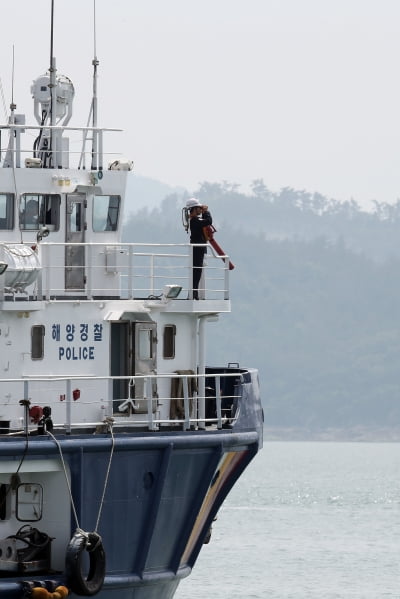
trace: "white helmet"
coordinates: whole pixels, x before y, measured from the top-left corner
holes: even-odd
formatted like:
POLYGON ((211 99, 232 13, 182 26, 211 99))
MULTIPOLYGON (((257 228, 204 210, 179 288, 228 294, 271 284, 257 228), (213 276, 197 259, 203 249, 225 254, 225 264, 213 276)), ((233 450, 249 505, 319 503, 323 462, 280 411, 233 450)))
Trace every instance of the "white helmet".
POLYGON ((190 198, 186 203, 186 207, 189 209, 191 209, 197 206, 199 206, 200 208, 201 205, 198 199, 194 198, 190 198))

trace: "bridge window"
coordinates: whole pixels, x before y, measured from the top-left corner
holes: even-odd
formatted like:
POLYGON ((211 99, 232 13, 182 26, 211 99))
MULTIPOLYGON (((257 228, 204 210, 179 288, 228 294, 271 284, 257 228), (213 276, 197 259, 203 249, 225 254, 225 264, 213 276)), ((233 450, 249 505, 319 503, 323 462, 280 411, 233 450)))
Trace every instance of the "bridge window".
POLYGON ((59 194, 25 194, 21 197, 20 208, 20 229, 25 230, 37 230, 44 225, 50 230, 58 230, 60 221, 60 205, 61 199, 59 194))
POLYGON ((104 195, 100 196, 96 195, 93 200, 93 232, 112 231, 116 231, 118 227, 118 223, 120 207, 120 196, 114 195, 104 195))
POLYGON ((0 193, 0 230, 9 230, 13 229, 14 223, 14 194, 8 193, 0 193))
POLYGON ((175 347, 176 325, 165 325, 163 333, 163 359, 173 359, 175 356, 175 347))
POLYGON ((31 356, 32 360, 36 360, 43 359, 44 353, 44 343, 45 329, 44 325, 33 325, 31 331, 31 356))

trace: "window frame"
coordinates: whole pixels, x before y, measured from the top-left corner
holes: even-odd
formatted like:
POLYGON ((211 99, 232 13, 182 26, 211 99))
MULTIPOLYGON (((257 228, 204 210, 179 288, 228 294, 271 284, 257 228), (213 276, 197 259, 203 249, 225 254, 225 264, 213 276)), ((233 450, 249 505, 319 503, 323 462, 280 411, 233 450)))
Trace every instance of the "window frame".
POLYGON ((37 360, 42 360, 44 357, 44 347, 45 329, 45 325, 32 325, 31 330, 31 359, 36 361, 37 360), (39 337, 36 333, 36 330, 39 334, 40 332, 39 337))
POLYGON ((5 207, 5 211, 4 218, 0 212, 0 231, 14 230, 14 220, 15 222, 14 213, 15 196, 13 193, 5 192, 0 192, 0 211, 3 206, 5 207), (4 198, 4 204, 1 203, 4 198), (3 223, 6 226, 2 226, 3 223))
POLYGON ((121 196, 117 194, 104 194, 100 195, 94 195, 92 203, 92 230, 94 233, 113 232, 118 231, 121 209, 121 196), (105 211, 103 210, 104 206, 100 203, 105 201, 108 197, 108 204, 105 211), (111 204, 117 200, 117 205, 115 206, 111 204))
POLYGON ((38 231, 42 227, 46 227, 50 230, 57 231, 60 229, 60 217, 61 195, 57 193, 46 194, 40 193, 32 193, 29 192, 21 194, 19 205, 19 226, 20 230, 25 231, 33 230, 38 231), (27 204, 31 201, 37 201, 37 206, 36 223, 26 221, 25 215, 27 204), (49 216, 51 222, 49 222, 49 216))
POLYGON ((165 324, 163 330, 163 359, 170 360, 174 359, 176 355, 176 324, 165 324))

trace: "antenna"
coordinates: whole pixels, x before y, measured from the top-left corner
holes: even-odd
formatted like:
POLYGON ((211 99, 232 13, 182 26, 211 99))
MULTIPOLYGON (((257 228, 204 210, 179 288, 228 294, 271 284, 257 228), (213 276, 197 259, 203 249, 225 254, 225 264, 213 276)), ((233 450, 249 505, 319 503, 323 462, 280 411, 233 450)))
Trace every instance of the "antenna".
POLYGON ((15 55, 14 46, 13 44, 12 51, 12 72, 11 93, 11 102, 10 107, 12 115, 13 115, 15 108, 16 110, 16 105, 14 102, 14 86, 15 66, 15 55))
MULTIPOLYGON (((16 122, 15 115, 16 104, 14 102, 14 69, 15 71, 14 65, 15 59, 14 48, 13 44, 12 51, 12 65, 11 98, 10 109, 11 113, 10 114, 9 122, 12 126, 16 122)), ((16 156, 15 155, 15 129, 10 132, 9 144, 10 158, 12 167, 14 168, 16 156)))
POLYGON ((92 124, 93 128, 92 139, 92 160, 91 169, 93 170, 102 169, 102 165, 99 165, 98 154, 98 141, 97 122, 98 108, 97 85, 97 68, 99 65, 99 61, 97 57, 96 44, 96 0, 93 0, 93 25, 94 47, 94 53, 92 62, 93 68, 93 85, 92 108, 92 124))
POLYGON ((96 14, 96 0, 93 0, 93 29, 94 41, 93 39, 94 47, 94 57, 96 57, 96 14))
POLYGON ((51 0, 51 20, 50 41, 50 69, 52 66, 54 54, 53 50, 54 44, 53 45, 54 39, 54 0, 51 0))

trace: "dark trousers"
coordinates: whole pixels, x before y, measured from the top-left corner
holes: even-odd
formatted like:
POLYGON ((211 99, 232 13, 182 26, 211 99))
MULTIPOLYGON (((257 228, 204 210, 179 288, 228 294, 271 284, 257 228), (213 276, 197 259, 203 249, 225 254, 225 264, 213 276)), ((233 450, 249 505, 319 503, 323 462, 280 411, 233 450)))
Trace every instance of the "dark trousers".
POLYGON ((206 248, 193 246, 193 297, 198 300, 198 288, 202 273, 203 264, 205 251, 206 248))

